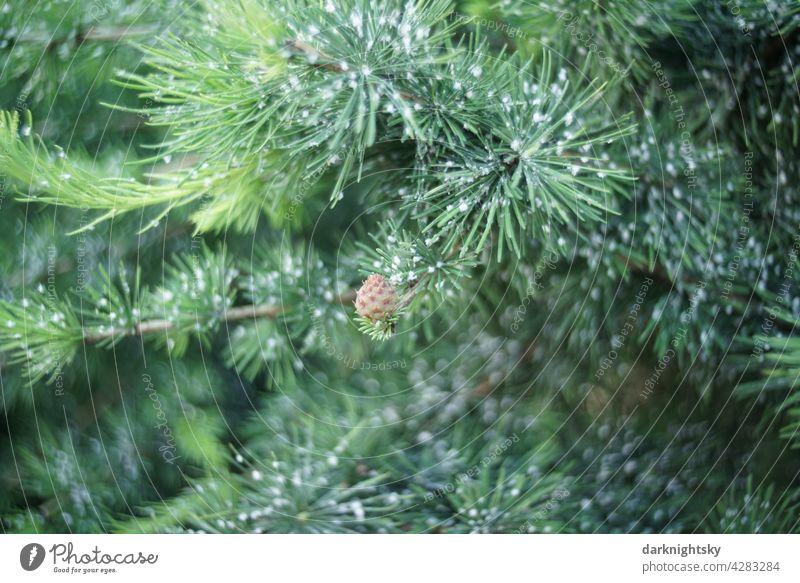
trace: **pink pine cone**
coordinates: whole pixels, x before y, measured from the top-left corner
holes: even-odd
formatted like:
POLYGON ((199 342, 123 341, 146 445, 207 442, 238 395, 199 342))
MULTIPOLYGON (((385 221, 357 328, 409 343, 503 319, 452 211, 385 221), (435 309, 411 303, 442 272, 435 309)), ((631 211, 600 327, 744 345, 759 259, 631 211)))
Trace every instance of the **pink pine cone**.
POLYGON ((357 313, 361 316, 374 321, 380 320, 384 320, 393 314, 397 308, 398 302, 398 297, 395 288, 383 276, 372 273, 357 292, 355 303, 357 313))

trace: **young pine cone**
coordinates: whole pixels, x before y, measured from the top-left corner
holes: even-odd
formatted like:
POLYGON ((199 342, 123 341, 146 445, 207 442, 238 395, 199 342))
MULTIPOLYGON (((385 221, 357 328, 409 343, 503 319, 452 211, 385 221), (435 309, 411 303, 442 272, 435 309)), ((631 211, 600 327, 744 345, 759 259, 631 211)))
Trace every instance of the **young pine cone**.
POLYGON ((398 297, 395 288, 383 276, 372 273, 357 292, 355 303, 357 313, 361 316, 373 321, 385 320, 393 314, 398 306, 398 297))

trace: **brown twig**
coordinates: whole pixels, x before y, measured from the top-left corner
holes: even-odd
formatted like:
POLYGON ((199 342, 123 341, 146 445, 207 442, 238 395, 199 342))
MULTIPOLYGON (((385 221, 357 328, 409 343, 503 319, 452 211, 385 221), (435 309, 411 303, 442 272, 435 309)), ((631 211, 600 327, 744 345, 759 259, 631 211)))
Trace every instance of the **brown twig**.
POLYGON ((150 36, 157 32, 157 28, 153 26, 127 26, 115 27, 93 26, 72 36, 54 39, 45 33, 29 33, 21 35, 14 40, 18 43, 43 44, 49 49, 72 42, 78 47, 85 41, 110 42, 117 42, 127 38, 142 36, 150 36))
MULTIPOLYGON (((155 319, 138 322, 132 329, 120 328, 112 328, 101 332, 97 331, 85 334, 82 340, 87 344, 93 344, 119 336, 143 336, 160 332, 167 332, 175 328, 175 323, 169 320, 155 319)), ((288 306, 265 304, 260 305, 249 305, 239 306, 226 310, 223 317, 224 322, 233 322, 251 319, 251 320, 275 318, 288 309, 288 306)), ((355 298, 355 290, 347 290, 338 296, 335 301, 344 305, 352 302, 355 298)))

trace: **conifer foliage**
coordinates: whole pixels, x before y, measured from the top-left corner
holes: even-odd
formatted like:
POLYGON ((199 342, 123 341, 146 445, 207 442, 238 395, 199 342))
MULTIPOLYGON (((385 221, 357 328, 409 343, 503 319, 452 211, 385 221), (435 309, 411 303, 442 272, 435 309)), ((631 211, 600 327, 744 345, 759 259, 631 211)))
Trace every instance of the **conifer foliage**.
POLYGON ((0 525, 5 532, 798 532, 800 420, 800 269, 799 1, 656 0, 645 2, 466 0, 69 0, 9 0, 0 7, 0 428, 0 525))

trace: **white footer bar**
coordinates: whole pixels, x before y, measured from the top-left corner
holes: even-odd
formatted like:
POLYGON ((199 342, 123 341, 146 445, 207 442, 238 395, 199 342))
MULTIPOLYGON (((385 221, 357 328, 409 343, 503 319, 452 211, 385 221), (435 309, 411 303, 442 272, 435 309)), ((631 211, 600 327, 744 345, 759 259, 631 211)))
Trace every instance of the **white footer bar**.
POLYGON ((120 582, 145 580, 168 581, 170 577, 202 576, 204 581, 220 576, 236 582, 255 577, 262 581, 345 582, 349 583, 503 581, 546 581, 550 578, 587 577, 589 581, 747 581, 760 582, 800 581, 800 535, 387 535, 377 536, 329 535, 5 535, 0 536, 0 581, 97 580, 120 582))

